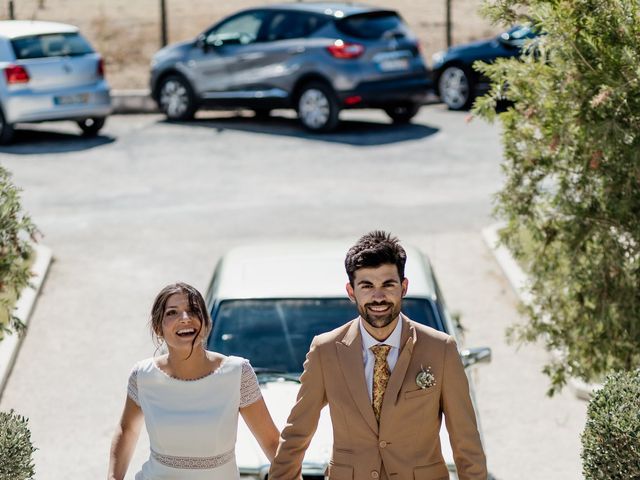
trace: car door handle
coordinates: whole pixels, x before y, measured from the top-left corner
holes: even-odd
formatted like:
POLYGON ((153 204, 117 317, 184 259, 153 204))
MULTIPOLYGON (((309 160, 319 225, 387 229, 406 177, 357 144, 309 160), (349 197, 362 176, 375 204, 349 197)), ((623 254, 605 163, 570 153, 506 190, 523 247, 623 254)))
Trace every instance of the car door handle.
POLYGON ((288 49, 287 48, 287 53, 290 54, 299 54, 305 52, 306 48, 302 46, 298 46, 296 47, 292 47, 288 49))

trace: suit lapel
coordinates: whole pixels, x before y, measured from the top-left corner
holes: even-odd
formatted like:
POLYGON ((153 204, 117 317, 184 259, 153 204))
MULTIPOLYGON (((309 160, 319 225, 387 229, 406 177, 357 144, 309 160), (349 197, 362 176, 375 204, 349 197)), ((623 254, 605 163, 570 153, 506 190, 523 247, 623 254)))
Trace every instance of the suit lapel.
POLYGON ((381 412, 381 419, 385 417, 385 412, 393 407, 397 402, 398 395, 407 371, 411 358, 416 338, 416 333, 414 328, 410 326, 407 317, 401 315, 402 326, 400 347, 401 345, 401 350, 398 359, 391 375, 384 394, 381 412))
POLYGON ((354 401, 368 425, 377 435, 378 431, 378 424, 375 417, 367 389, 364 371, 364 367, 362 351, 362 341, 360 337, 359 326, 359 319, 354 319, 343 339, 336 342, 339 363, 350 393, 354 401))

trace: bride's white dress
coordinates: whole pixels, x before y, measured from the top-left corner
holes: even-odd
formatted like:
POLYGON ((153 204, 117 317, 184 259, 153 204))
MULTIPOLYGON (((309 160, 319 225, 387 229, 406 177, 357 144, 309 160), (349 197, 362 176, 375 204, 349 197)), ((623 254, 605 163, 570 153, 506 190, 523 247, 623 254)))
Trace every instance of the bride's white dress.
POLYGON ((218 369, 206 376, 196 380, 181 380, 170 376, 158 368, 153 358, 142 360, 135 365, 129 377, 128 395, 142 409, 150 441, 150 457, 135 476, 135 480, 230 480, 239 479, 234 450, 237 432, 239 409, 253 403, 262 397, 256 376, 248 360, 229 355, 222 362, 218 369))

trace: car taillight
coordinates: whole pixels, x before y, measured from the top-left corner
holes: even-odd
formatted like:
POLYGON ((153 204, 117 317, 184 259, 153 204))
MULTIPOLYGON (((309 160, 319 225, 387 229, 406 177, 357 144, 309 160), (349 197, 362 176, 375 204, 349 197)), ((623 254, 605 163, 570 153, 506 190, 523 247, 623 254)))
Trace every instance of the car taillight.
POLYGON ((357 43, 353 43, 345 42, 342 40, 336 40, 333 45, 326 48, 332 56, 339 59, 354 59, 360 57, 364 52, 366 48, 362 45, 357 43))
POLYGON ((98 61, 97 70, 97 76, 101 78, 105 76, 104 66, 104 62, 102 58, 101 57, 98 61))
POLYGON ((6 80, 8 84, 13 84, 28 83, 30 79, 29 75, 27 71, 23 66, 15 65, 10 65, 5 68, 5 72, 6 80))

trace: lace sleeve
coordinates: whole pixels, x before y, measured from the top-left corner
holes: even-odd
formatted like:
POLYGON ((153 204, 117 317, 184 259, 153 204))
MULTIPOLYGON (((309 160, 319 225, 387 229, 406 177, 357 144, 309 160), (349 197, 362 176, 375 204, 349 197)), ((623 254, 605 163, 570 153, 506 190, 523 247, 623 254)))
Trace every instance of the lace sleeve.
POLYGON ((140 406, 138 398, 138 394, 137 375, 138 371, 137 367, 138 366, 134 367, 129 376, 127 392, 128 396, 136 405, 140 406))
POLYGON ((242 370, 240 394, 240 408, 248 406, 252 404, 261 398, 261 393, 256 374, 255 373, 248 360, 245 360, 242 365, 242 370))

